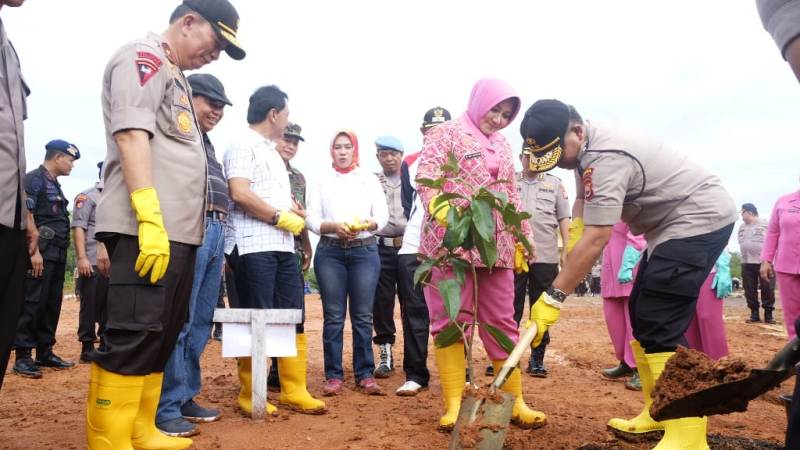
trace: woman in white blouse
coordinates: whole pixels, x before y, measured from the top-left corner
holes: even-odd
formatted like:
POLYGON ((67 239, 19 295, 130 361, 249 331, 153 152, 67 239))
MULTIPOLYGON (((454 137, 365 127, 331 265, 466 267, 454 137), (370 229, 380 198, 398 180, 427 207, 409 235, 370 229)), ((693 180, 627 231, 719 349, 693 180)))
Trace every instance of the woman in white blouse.
POLYGON ((320 290, 324 314, 323 337, 325 380, 323 391, 325 395, 336 395, 341 392, 344 377, 342 359, 344 319, 348 302, 353 333, 353 369, 357 388, 367 394, 384 395, 373 377, 374 360, 370 342, 372 331, 372 312, 375 292, 380 270, 380 261, 374 233, 388 222, 388 209, 383 191, 377 177, 359 167, 358 144, 355 134, 349 131, 340 131, 334 137, 330 151, 333 162, 331 171, 310 189, 307 207, 307 227, 321 237, 314 256, 314 268, 320 290))

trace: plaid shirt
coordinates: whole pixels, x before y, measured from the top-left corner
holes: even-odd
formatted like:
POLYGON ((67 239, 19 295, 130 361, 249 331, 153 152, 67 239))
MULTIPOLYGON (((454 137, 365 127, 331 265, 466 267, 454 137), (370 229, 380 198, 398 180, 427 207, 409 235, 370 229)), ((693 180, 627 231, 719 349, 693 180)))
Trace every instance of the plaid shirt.
MULTIPOLYGON (((289 210, 292 206, 291 189, 286 165, 278 153, 274 143, 248 128, 242 138, 232 144, 227 150, 224 158, 225 172, 229 180, 235 178, 244 178, 250 180, 250 190, 264 201, 279 210, 289 210)), ((237 246, 240 255, 251 253, 273 251, 294 252, 294 240, 292 234, 249 215, 239 205, 234 204, 229 216, 229 223, 233 232, 232 244, 237 246)), ((226 244, 226 252, 231 248, 226 244)))

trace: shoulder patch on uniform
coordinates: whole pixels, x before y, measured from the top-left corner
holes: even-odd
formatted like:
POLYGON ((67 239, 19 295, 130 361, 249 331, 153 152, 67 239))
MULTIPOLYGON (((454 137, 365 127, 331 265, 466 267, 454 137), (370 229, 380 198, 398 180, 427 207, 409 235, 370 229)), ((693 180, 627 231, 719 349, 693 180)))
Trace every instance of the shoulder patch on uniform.
POLYGON ((592 199, 594 195, 593 188, 593 183, 592 178, 593 172, 593 168, 588 168, 583 171, 582 177, 582 181, 584 188, 584 199, 587 201, 592 199))
POLYGON ((163 63, 159 57, 151 52, 141 51, 137 51, 137 57, 135 61, 140 82, 140 86, 144 86, 148 80, 150 80, 159 70, 163 63))
POLYGON ((89 197, 85 194, 81 193, 76 197, 75 202, 75 208, 78 209, 82 208, 82 207, 88 198, 89 197))

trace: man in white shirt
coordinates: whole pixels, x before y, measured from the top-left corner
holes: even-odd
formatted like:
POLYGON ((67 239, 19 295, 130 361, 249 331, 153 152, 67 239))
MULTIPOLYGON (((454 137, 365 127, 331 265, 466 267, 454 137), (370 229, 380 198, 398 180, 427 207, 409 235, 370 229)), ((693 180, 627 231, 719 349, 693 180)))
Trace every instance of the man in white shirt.
MULTIPOLYGON (((235 246, 230 256, 231 267, 234 272, 240 307, 271 309, 301 309, 304 301, 303 289, 294 251, 294 235, 300 234, 305 225, 303 212, 293 203, 289 177, 283 160, 277 150, 275 141, 281 137, 288 122, 289 111, 286 94, 274 85, 258 88, 250 98, 247 119, 250 126, 227 150, 224 161, 233 206, 230 217, 235 246)), ((311 397, 306 388, 307 342, 303 329, 299 328, 296 336, 297 356, 278 358, 281 389, 279 402, 302 413, 317 414, 325 412, 325 403, 311 397)), ((249 415, 252 411, 252 378, 250 358, 239 358, 238 365, 241 387, 238 402, 241 409, 249 415)), ((268 403, 266 412, 273 414, 277 409, 268 403)))

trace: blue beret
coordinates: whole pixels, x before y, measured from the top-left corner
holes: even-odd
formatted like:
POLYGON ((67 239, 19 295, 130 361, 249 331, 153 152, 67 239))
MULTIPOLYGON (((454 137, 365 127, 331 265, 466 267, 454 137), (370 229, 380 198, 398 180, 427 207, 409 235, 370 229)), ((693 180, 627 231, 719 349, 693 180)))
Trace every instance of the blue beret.
POLYGON ((404 150, 403 146, 399 139, 395 138, 396 137, 385 135, 387 136, 381 136, 376 139, 375 142, 376 147, 378 147, 378 150, 385 149, 393 150, 398 151, 402 153, 404 150))
POLYGON ((52 140, 45 145, 46 150, 50 150, 57 151, 70 156, 73 156, 75 160, 80 159, 80 152, 78 148, 74 145, 66 141, 60 139, 52 140))

